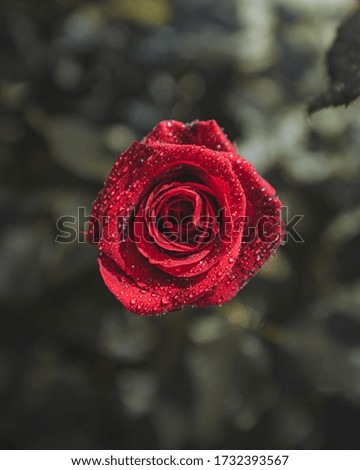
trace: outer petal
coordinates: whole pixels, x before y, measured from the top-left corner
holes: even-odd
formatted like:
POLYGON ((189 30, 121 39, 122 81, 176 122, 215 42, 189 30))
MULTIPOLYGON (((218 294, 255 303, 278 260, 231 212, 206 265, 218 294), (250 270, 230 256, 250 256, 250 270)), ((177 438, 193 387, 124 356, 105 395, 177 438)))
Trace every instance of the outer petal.
POLYGON ((284 224, 281 220, 281 211, 282 205, 279 199, 274 196, 275 191, 264 179, 260 177, 250 163, 237 155, 231 155, 232 166, 244 189, 247 201, 247 208, 243 239, 239 255, 231 270, 214 288, 211 294, 207 294, 195 304, 202 306, 225 303, 232 299, 238 292, 249 281, 276 250, 285 236, 284 224))
POLYGON ((100 272, 107 287, 124 306, 129 311, 143 316, 163 313, 166 311, 171 311, 180 309, 182 305, 175 299, 170 290, 163 294, 149 293, 141 288, 116 265, 111 259, 104 255, 100 255, 98 260, 100 272))
POLYGON ((97 244, 99 242, 101 229, 107 224, 106 217, 111 215, 111 213, 118 213, 119 217, 126 217, 131 209, 131 200, 127 200, 128 205, 119 210, 120 203, 126 201, 120 201, 120 199, 126 200, 126 193, 121 198, 119 193, 125 191, 131 184, 131 179, 134 171, 142 166, 149 157, 155 153, 151 147, 147 147, 135 141, 126 151, 117 158, 113 167, 100 192, 94 202, 90 222, 90 228, 87 235, 88 242, 97 244))
POLYGON ((189 124, 184 124, 177 121, 170 120, 161 122, 143 139, 143 143, 148 144, 156 143, 187 144, 193 144, 199 146, 204 146, 212 150, 231 152, 236 151, 228 139, 215 120, 203 121, 195 121, 189 124))

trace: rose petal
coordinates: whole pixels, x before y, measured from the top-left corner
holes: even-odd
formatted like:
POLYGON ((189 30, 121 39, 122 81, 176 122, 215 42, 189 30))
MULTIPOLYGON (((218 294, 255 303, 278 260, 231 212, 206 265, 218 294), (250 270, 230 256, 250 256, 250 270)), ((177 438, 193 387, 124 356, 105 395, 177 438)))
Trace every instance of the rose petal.
POLYGON ((180 309, 182 305, 172 296, 170 290, 166 293, 151 293, 141 288, 129 277, 121 270, 118 267, 109 257, 102 255, 98 259, 99 266, 102 277, 107 287, 124 306, 129 311, 139 315, 152 315, 180 309))
POLYGON ((275 191, 272 186, 259 176, 254 168, 249 162, 234 154, 231 158, 233 167, 245 191, 247 202, 247 210, 246 214, 248 218, 244 228, 244 235, 239 255, 224 279, 214 287, 213 291, 210 295, 206 294, 196 305, 202 306, 225 303, 233 298, 237 293, 257 272, 279 246, 285 235, 284 225, 281 219, 281 211, 282 205, 279 199, 274 196, 275 191), (258 230, 251 230, 256 226, 258 230), (263 233, 266 228, 266 235, 263 233))
POLYGON ((221 151, 234 152, 235 150, 233 146, 228 139, 215 120, 203 121, 195 121, 192 123, 186 125, 177 121, 170 120, 161 122, 141 141, 146 144, 160 143, 179 144, 192 144, 200 146, 204 146, 210 149, 221 151))
MULTIPOLYGON (((99 193, 93 204, 93 208, 90 220, 90 227, 87 236, 89 243, 98 243, 100 239, 100 234, 101 228, 108 223, 104 220, 104 216, 115 207, 117 209, 120 204, 120 198, 119 189, 124 192, 129 186, 129 181, 134 170, 142 166, 145 161, 155 152, 151 147, 146 147, 138 142, 134 142, 126 151, 117 158, 113 167, 105 183, 103 188, 99 193)), ((132 210, 132 204, 128 199, 128 204, 119 215, 125 217, 132 210)), ((126 199, 124 193, 122 199, 126 199)))

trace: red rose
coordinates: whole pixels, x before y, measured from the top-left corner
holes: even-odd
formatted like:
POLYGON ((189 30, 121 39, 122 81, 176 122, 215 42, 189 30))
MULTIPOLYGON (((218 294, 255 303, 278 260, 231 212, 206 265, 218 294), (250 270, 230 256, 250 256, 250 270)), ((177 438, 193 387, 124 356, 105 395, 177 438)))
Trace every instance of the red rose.
POLYGON ((174 121, 162 121, 140 142, 135 142, 117 160, 94 204, 88 240, 98 244, 100 272, 108 288, 128 310, 140 315, 151 315, 177 310, 186 305, 204 306, 212 304, 222 304, 232 299, 277 248, 282 240, 283 228, 280 216, 281 204, 272 187, 260 177, 250 163, 240 157, 215 121, 198 121, 187 125, 174 121))

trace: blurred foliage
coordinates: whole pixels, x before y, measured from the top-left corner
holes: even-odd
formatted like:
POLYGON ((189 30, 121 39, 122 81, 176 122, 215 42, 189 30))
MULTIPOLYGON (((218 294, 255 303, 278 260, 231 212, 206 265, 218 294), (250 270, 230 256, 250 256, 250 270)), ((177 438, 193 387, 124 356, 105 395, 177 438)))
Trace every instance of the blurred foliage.
POLYGON ((325 88, 324 54, 334 37, 339 20, 353 8, 351 0, 103 0, 2 0, 0 7, 0 205, 2 229, 0 237, 0 443, 3 448, 110 448, 114 449, 179 448, 357 448, 360 411, 360 135, 359 102, 346 109, 326 110, 308 118, 305 111, 308 100, 325 88), (297 228, 306 243, 289 241, 235 300, 221 308, 189 309, 160 318, 141 318, 126 312, 105 287, 98 272, 95 249, 83 243, 55 244, 57 218, 77 214, 79 206, 89 208, 117 154, 150 130, 160 119, 217 119, 240 150, 277 189, 290 215, 305 214, 297 228))

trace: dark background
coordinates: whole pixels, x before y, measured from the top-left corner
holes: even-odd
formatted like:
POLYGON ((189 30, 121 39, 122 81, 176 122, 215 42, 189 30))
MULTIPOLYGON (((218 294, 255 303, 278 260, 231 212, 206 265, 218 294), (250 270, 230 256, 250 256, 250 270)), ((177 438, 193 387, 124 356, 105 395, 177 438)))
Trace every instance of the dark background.
POLYGON ((82 448, 86 449, 255 448, 358 448, 360 408, 360 103, 306 117, 306 103, 326 86, 324 55, 334 37, 337 25, 355 7, 350 0, 114 0, 92 1, 68 0, 1 0, 0 5, 0 311, 0 445, 6 449, 82 448), (108 291, 98 273, 96 249, 83 243, 55 244, 57 218, 76 214, 79 206, 88 211, 117 155, 135 139, 141 139, 161 118, 183 120, 216 119, 246 158, 275 186, 290 215, 305 214, 297 228, 306 243, 290 240, 233 301, 221 308, 189 309, 160 318, 143 318, 126 312, 108 291))

